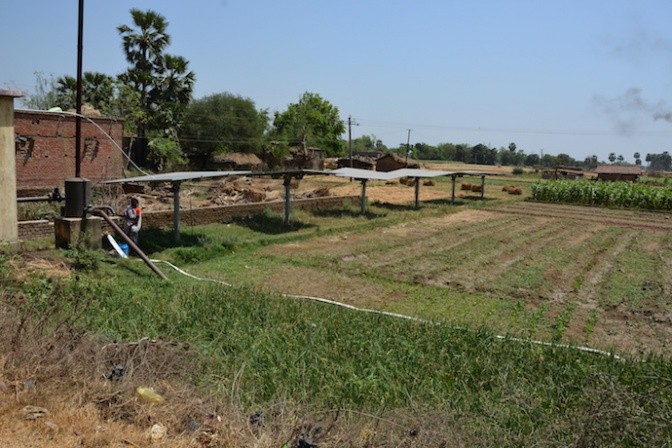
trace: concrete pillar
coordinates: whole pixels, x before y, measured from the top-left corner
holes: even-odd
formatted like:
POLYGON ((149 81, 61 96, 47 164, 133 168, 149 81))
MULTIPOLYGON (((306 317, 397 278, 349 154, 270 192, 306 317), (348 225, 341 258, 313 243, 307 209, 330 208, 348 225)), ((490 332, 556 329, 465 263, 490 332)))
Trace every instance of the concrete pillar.
POLYGON ((16 176, 15 147, 14 120, 14 98, 23 97, 22 92, 7 90, 0 90, 0 243, 14 243, 18 241, 18 226, 17 203, 16 176))

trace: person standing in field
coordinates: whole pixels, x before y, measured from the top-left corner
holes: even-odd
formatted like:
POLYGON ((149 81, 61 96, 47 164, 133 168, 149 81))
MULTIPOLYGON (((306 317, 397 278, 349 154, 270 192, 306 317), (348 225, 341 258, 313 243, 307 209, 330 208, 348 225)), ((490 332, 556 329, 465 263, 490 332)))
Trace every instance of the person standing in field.
POLYGON ((141 210, 138 198, 133 197, 123 213, 124 223, 124 231, 129 238, 137 245, 139 241, 139 232, 141 228, 142 221, 141 210))

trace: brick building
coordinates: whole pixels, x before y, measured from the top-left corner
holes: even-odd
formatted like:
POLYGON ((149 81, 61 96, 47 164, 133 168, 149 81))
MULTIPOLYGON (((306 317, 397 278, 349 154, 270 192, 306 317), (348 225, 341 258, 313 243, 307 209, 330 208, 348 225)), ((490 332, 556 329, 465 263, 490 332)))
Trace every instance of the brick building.
MULTIPOLYGON (((76 120, 73 115, 58 112, 15 110, 14 118, 17 188, 18 192, 45 190, 51 190, 57 187, 62 190, 66 179, 75 177, 75 138, 76 120)), ((90 179, 94 185, 101 180, 123 177, 124 157, 121 150, 123 126, 122 122, 113 118, 97 117, 88 117, 81 120, 81 176, 90 179)))

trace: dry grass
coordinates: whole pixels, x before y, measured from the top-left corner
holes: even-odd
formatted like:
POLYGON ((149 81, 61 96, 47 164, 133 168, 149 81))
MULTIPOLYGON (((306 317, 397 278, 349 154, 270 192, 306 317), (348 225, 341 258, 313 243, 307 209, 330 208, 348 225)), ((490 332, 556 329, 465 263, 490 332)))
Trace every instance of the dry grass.
MULTIPOLYGON (((77 312, 58 313, 62 303, 53 303, 46 296, 41 317, 35 321, 36 310, 28 306, 22 295, 3 288, 4 294, 0 303, 0 422, 0 446, 21 448, 84 447, 144 447, 149 445, 161 447, 257 447, 310 446, 313 442, 321 447, 434 446, 458 446, 459 437, 445 428, 451 417, 438 414, 424 418, 405 412, 383 412, 373 415, 358 411, 337 409, 316 412, 303 408, 300 404, 276 403, 251 411, 241 404, 216 399, 189 385, 196 359, 189 345, 166 339, 103 343, 94 336, 76 329, 77 312), (165 399, 160 403, 145 402, 136 392, 138 386, 151 387, 165 399), (41 416, 28 420, 22 411, 28 405, 47 410, 41 416), (152 427, 165 427, 165 437, 152 439, 152 427)), ((93 297, 72 297, 71 310, 82 310, 93 297)), ((42 280, 51 284, 70 272, 63 268, 56 276, 45 275, 42 280)), ((17 255, 11 264, 15 267, 25 266, 27 262, 17 255)), ((14 272, 9 276, 18 279, 14 272)))

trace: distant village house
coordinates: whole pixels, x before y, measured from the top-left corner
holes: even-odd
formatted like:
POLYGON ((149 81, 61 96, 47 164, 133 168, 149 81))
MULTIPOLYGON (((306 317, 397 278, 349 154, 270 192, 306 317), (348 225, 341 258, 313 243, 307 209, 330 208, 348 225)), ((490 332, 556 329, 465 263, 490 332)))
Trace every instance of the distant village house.
POLYGON ((642 174, 642 167, 638 165, 623 166, 621 165, 599 165, 595 170, 598 180, 613 181, 627 181, 636 182, 642 174))

